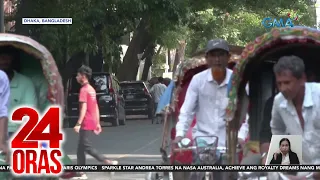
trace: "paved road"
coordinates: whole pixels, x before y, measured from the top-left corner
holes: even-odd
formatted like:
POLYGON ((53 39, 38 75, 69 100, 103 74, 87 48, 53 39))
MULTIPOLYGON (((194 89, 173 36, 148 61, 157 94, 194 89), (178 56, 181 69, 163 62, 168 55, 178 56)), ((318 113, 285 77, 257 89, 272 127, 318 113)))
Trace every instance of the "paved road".
MULTIPOLYGON (((156 124, 151 124, 150 120, 142 119, 144 120, 128 120, 126 126, 112 127, 104 127, 102 133, 92 142, 94 147, 101 153, 106 155, 107 157, 118 160, 120 164, 158 164, 161 162, 159 152, 161 141, 162 125, 156 124)), ((72 160, 76 163, 77 136, 72 129, 65 129, 65 133, 67 137, 64 146, 65 153, 67 153, 72 160)), ((117 172, 111 180, 144 180, 145 174, 143 173, 121 173, 117 172)), ((88 173, 87 175, 90 180, 106 180, 106 173, 88 173)), ((87 155, 87 164, 100 164, 91 157, 87 155)))

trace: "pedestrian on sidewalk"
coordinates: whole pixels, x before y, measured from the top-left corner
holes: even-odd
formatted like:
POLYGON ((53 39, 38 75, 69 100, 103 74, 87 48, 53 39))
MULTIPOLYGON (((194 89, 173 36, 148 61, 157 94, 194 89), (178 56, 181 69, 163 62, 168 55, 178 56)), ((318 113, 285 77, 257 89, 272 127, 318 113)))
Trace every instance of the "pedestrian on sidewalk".
MULTIPOLYGON (((154 108, 157 109, 158 104, 160 100, 160 98, 164 92, 167 86, 163 84, 164 79, 161 77, 158 78, 158 83, 152 86, 151 90, 150 88, 150 93, 152 94, 154 102, 154 108)), ((161 114, 155 114, 155 116, 152 122, 156 121, 156 125, 157 124, 161 123, 159 122, 161 118, 161 114)))
MULTIPOLYGON (((109 160, 102 155, 98 154, 98 152, 91 145, 90 139, 95 135, 101 134, 102 129, 100 123, 100 115, 96 97, 96 92, 94 88, 88 83, 92 75, 92 71, 90 67, 83 66, 78 69, 78 72, 76 78, 78 82, 82 86, 80 90, 79 97, 79 102, 80 106, 79 111, 79 118, 74 128, 75 132, 79 133, 79 138, 77 152, 77 165, 85 165, 86 161, 85 153, 90 155, 100 162, 110 165, 116 165, 119 163, 116 161, 109 160)), ((80 173, 73 179, 88 179, 84 173, 80 173)))

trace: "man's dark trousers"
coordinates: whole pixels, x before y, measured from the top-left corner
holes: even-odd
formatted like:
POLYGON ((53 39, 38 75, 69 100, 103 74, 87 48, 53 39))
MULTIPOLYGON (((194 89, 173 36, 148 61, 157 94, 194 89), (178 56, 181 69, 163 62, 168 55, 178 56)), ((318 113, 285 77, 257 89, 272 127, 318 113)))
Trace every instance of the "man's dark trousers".
POLYGON ((85 153, 89 154, 90 155, 96 159, 97 161, 102 162, 106 159, 105 157, 101 155, 92 147, 90 139, 94 137, 95 135, 95 133, 91 130, 86 130, 80 129, 79 133, 79 137, 77 153, 77 164, 80 165, 85 165, 86 161, 85 153))

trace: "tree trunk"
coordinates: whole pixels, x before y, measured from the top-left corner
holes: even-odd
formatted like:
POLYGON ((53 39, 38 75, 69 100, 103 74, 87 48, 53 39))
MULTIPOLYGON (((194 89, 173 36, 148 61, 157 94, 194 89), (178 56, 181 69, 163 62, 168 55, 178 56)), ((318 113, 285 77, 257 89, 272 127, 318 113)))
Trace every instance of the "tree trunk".
POLYGON ((176 48, 176 53, 174 62, 173 66, 173 70, 172 71, 174 75, 178 64, 182 61, 183 61, 185 53, 186 42, 187 41, 183 40, 181 41, 180 41, 177 50, 176 48))
POLYGON ((89 66, 90 64, 89 65, 90 57, 89 59, 90 55, 89 53, 86 53, 85 58, 83 62, 84 65, 89 66))
MULTIPOLYGON (((142 75, 141 80, 146 81, 148 78, 149 71, 151 66, 152 66, 152 60, 155 54, 155 52, 156 44, 153 44, 151 45, 146 49, 145 54, 146 52, 144 67, 142 75)), ((161 48, 160 46, 157 52, 158 53, 161 49, 161 48)))
POLYGON ((113 61, 114 58, 111 54, 110 56, 110 61, 112 62, 109 67, 109 71, 107 72, 112 73, 113 72, 113 68, 112 68, 114 60, 113 61))
POLYGON ((146 57, 143 70, 141 78, 141 80, 145 81, 149 78, 148 77, 149 70, 152 64, 152 61, 153 55, 149 55, 151 56, 146 57))
POLYGON ((171 58, 171 53, 169 48, 167 51, 168 64, 169 70, 167 71, 171 72, 172 68, 172 67, 171 63, 172 65, 171 58))
POLYGON ((70 57, 68 53, 68 49, 64 49, 65 53, 64 51, 64 59, 65 60, 61 61, 60 65, 56 64, 58 65, 58 69, 62 78, 64 88, 65 87, 67 87, 67 81, 68 79, 66 74, 64 70, 68 61, 70 57))
MULTIPOLYGON (((103 57, 102 50, 103 49, 99 48, 97 53, 94 55, 95 54, 90 54, 88 61, 89 62, 89 66, 92 70, 94 72, 103 72, 103 57)), ((84 60, 87 61, 87 60, 88 59, 84 60)))
POLYGON ((119 72, 117 76, 120 81, 124 81, 135 80, 136 78, 140 62, 140 61, 137 56, 137 55, 142 53, 145 50, 149 43, 151 39, 151 37, 148 31, 147 30, 147 20, 143 19, 142 19, 139 24, 134 34, 132 39, 129 44, 129 46, 125 55, 123 59, 123 63, 120 65, 119 72))
POLYGON ((103 72, 108 72, 110 67, 109 66, 107 62, 104 62, 103 67, 103 72))

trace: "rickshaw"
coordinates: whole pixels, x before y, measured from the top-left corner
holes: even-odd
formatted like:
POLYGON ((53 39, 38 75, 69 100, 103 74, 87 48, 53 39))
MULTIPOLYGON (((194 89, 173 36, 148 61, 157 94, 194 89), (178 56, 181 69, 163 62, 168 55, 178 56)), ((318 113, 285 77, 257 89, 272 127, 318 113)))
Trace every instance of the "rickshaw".
MULTIPOLYGON (((243 51, 241 55, 241 59, 233 69, 233 75, 230 81, 232 87, 228 94, 229 98, 229 102, 226 113, 227 115, 227 124, 228 148, 229 164, 235 164, 236 154, 235 155, 237 141, 236 132, 239 126, 241 120, 238 115, 248 112, 250 117, 249 120, 249 131, 250 141, 257 146, 254 148, 259 150, 259 134, 263 117, 262 113, 266 107, 266 100, 275 96, 277 92, 275 78, 273 71, 273 67, 280 57, 288 55, 295 55, 302 58, 304 60, 307 72, 310 72, 319 78, 320 72, 315 69, 320 66, 320 61, 317 60, 320 47, 320 31, 306 27, 291 27, 289 28, 277 28, 273 29, 269 32, 257 37, 254 41, 249 43, 243 51), (245 96, 245 85, 249 82, 249 97, 245 96), (250 101, 250 107, 248 110, 247 105, 250 101)), ((254 173, 248 173, 246 174, 241 174, 240 179, 247 179, 265 175, 258 175, 254 173)), ((277 173, 276 177, 268 177, 268 179, 277 179, 284 174, 281 173, 277 173)), ((273 173, 268 173, 269 175, 273 173)))
MULTIPOLYGON (((62 79, 57 68, 57 66, 53 57, 49 51, 43 46, 37 42, 32 39, 28 37, 12 34, 0 33, 0 48, 9 46, 14 48, 19 57, 19 62, 14 62, 14 70, 24 75, 29 77, 33 82, 35 86, 38 99, 38 109, 43 112, 50 104, 58 105, 63 108, 64 106, 64 92, 62 83, 62 79)), ((64 172, 61 177, 41 177, 33 179, 53 180, 61 178, 66 179, 74 177, 74 173, 70 173, 64 172)), ((13 177, 10 172, 0 172, 0 179, 20 179, 17 177, 13 177)), ((71 165, 72 163, 71 159, 66 155, 62 158, 64 165, 71 165)), ((0 157, 0 164, 3 165, 7 164, 6 157, 3 153, 0 157)), ((28 92, 25 92, 25 95, 28 95, 28 92)), ((62 125, 59 126, 62 128, 62 125)))
MULTIPOLYGON (((179 64, 177 70, 175 77, 171 83, 174 83, 174 89, 170 84, 164 94, 168 94, 170 100, 167 101, 168 105, 163 108, 164 118, 164 125, 162 139, 162 144, 160 150, 162 157, 162 163, 167 165, 172 164, 191 164, 193 159, 191 150, 187 148, 181 152, 181 148, 177 148, 170 143, 172 141, 175 139, 175 126, 179 112, 184 100, 188 86, 193 76, 198 73, 207 69, 207 65, 206 61, 204 57, 204 53, 203 53, 188 60, 186 60, 179 64), (169 156, 167 152, 172 152, 169 156)), ((177 172, 171 173, 165 172, 163 173, 153 172, 151 173, 147 173, 146 180, 155 180, 166 179, 183 180, 188 179, 190 173, 186 172, 177 172)), ((238 54, 233 54, 228 64, 230 69, 236 64, 239 58, 238 54)), ((185 138, 192 139, 192 128, 195 126, 196 120, 194 119, 189 130, 188 131, 185 138)), ((210 177, 205 177, 205 179, 210 179, 210 177)))

